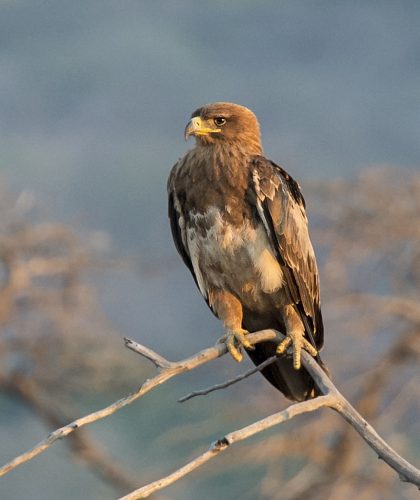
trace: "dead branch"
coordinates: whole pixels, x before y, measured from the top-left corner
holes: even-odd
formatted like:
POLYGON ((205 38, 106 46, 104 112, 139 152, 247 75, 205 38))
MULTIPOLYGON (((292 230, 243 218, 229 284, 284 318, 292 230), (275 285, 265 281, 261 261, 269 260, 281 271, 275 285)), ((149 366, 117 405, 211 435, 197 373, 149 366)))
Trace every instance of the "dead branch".
MULTIPOLYGON (((158 373, 155 377, 148 379, 134 392, 102 409, 77 419, 53 432, 30 450, 15 458, 11 461, 0 468, 0 477, 6 474, 20 465, 32 459, 48 449, 54 442, 67 436, 80 428, 107 417, 113 414, 122 408, 132 403, 151 390, 177 375, 193 369, 199 366, 215 359, 223 355, 227 352, 224 344, 219 343, 212 347, 205 349, 190 357, 177 362, 170 362, 152 350, 129 339, 125 339, 126 346, 132 350, 152 361, 158 369, 158 373)), ((271 340, 275 340, 280 338, 276 332, 272 330, 264 330, 249 335, 249 339, 251 343, 256 343, 271 340)))
POLYGON ((402 481, 409 482, 420 488, 420 471, 396 453, 377 433, 373 428, 352 406, 339 391, 316 362, 307 352, 303 352, 302 357, 303 366, 312 376, 323 395, 315 399, 291 405, 286 409, 226 435, 211 445, 207 451, 171 474, 142 487, 123 497, 119 500, 134 500, 147 497, 151 494, 175 482, 202 465, 226 449, 230 445, 243 440, 262 431, 291 419, 298 415, 324 408, 329 408, 334 410, 350 424, 376 453, 378 457, 384 461, 397 472, 402 481))
POLYGON ((319 409, 323 407, 333 407, 335 398, 329 395, 327 396, 321 396, 314 399, 291 405, 284 410, 225 435, 224 437, 211 444, 207 451, 173 473, 134 491, 126 496, 120 498, 120 500, 134 500, 148 497, 151 494, 166 487, 180 479, 224 451, 230 446, 265 430, 290 420, 296 416, 319 409))
MULTIPOLYGON (((353 427, 382 460, 398 473, 401 480, 408 482, 420 487, 420 471, 396 453, 376 432, 351 405, 338 390, 312 357, 303 351, 303 365, 314 379, 323 396, 315 399, 295 404, 284 410, 229 434, 212 445, 207 451, 172 474, 132 492, 123 499, 145 498, 156 491, 165 487, 196 469, 231 445, 273 426, 278 425, 299 415, 325 407, 335 410, 353 427)), ((137 391, 102 409, 78 419, 52 433, 32 449, 11 461, 0 469, 0 476, 5 475, 19 465, 30 460, 47 449, 57 440, 70 434, 79 428, 97 421, 114 413, 123 407, 133 402, 151 390, 175 376, 195 368, 227 353, 225 345, 219 343, 179 362, 170 362, 152 350, 129 339, 125 339, 127 347, 152 361, 157 368, 157 375, 145 381, 137 391)), ((284 336, 273 330, 265 330, 248 335, 252 344, 269 340, 280 341, 284 336)))

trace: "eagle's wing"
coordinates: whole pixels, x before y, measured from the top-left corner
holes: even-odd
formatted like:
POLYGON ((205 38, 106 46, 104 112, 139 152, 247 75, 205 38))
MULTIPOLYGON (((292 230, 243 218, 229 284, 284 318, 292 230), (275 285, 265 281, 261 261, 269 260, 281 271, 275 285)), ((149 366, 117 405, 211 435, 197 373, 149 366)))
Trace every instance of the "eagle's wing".
POLYGON ((308 233, 308 223, 305 211, 305 202, 298 185, 284 169, 272 162, 262 157, 257 157, 252 162, 250 188, 249 195, 251 203, 255 203, 259 217, 263 223, 283 271, 291 301, 295 304, 305 326, 306 333, 311 341, 315 340, 316 348, 321 349, 323 342, 323 324, 320 306, 319 279, 315 255, 308 233))
POLYGON ((178 163, 173 168, 169 177, 167 186, 168 194, 168 214, 170 221, 171 231, 176 248, 183 261, 190 271, 197 286, 207 303, 209 305, 207 294, 203 286, 200 286, 200 280, 197 276, 191 259, 187 241, 186 218, 185 209, 182 195, 177 188, 177 171, 178 163))
POLYGON ((180 200, 178 198, 175 187, 177 165, 175 165, 172 170, 168 180, 167 188, 168 194, 168 218, 169 216, 171 230, 174 242, 177 250, 184 262, 191 272, 197 284, 197 282, 188 248, 185 222, 185 218, 180 200))

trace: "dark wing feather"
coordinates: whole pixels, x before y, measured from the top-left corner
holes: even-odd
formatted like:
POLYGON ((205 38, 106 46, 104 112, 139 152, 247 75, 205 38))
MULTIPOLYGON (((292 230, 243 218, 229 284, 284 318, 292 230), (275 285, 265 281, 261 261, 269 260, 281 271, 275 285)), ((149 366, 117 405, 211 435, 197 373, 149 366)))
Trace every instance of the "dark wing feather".
POLYGON ((276 252, 278 260, 284 273, 290 298, 294 302, 304 324, 308 338, 320 349, 323 343, 323 325, 320 307, 319 282, 317 266, 314 251, 309 237, 307 220, 305 210, 305 203, 298 184, 281 167, 262 157, 256 157, 252 163, 251 197, 253 197, 260 217, 276 252))
POLYGON ((168 215, 170 222, 171 231, 176 248, 186 266, 188 267, 198 287, 198 285, 192 263, 186 243, 185 220, 185 216, 183 212, 183 208, 181 202, 176 194, 175 184, 176 180, 176 173, 177 165, 175 165, 171 172, 168 182, 167 191, 168 189, 168 215))
POLYGON ((195 278, 192 263, 188 252, 186 247, 183 242, 182 231, 179 221, 182 216, 175 207, 174 202, 174 194, 170 192, 168 199, 168 216, 170 221, 170 225, 173 238, 176 248, 186 266, 188 267, 195 278))
POLYGON ((172 170, 169 178, 167 187, 168 193, 168 213, 173 239, 177 250, 183 261, 190 271, 197 286, 209 306, 210 307, 207 295, 201 291, 191 259, 187 244, 186 225, 186 213, 185 201, 182 196, 182 189, 178 189, 177 181, 176 177, 177 165, 175 165, 172 170))

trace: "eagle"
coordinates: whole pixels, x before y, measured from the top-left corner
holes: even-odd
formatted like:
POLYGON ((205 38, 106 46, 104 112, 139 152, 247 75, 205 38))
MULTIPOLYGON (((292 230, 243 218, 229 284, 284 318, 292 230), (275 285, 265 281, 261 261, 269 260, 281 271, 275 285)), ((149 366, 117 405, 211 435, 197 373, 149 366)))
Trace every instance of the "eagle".
POLYGON ((196 143, 172 168, 168 182, 168 209, 171 229, 176 248, 191 273, 198 288, 213 313, 222 321, 225 331, 223 340, 235 361, 241 361, 243 347, 256 365, 277 354, 279 359, 261 371, 265 378, 291 400, 302 401, 318 395, 313 379, 301 365, 301 352, 304 348, 324 366, 318 354, 323 345, 323 323, 320 305, 319 278, 314 250, 310 240, 304 199, 298 184, 282 167, 264 157, 261 142, 259 122, 253 112, 244 106, 226 102, 217 102, 202 106, 193 112, 185 130, 185 140, 194 135, 196 143), (251 345, 246 334, 263 329, 275 329, 287 335, 281 343, 267 342, 251 345))

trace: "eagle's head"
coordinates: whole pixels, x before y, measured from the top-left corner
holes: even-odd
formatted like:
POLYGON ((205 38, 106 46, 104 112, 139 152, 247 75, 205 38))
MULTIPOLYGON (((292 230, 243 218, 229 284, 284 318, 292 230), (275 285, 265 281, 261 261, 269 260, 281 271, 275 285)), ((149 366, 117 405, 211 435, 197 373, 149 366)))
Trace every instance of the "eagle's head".
POLYGON ((231 147, 236 145, 244 149, 253 154, 261 154, 261 148, 260 129, 258 121, 253 112, 247 108, 233 103, 221 102, 217 102, 202 106, 193 112, 190 120, 185 129, 185 139, 187 140, 189 136, 194 135, 198 146, 214 146, 220 144, 226 144, 231 147))

